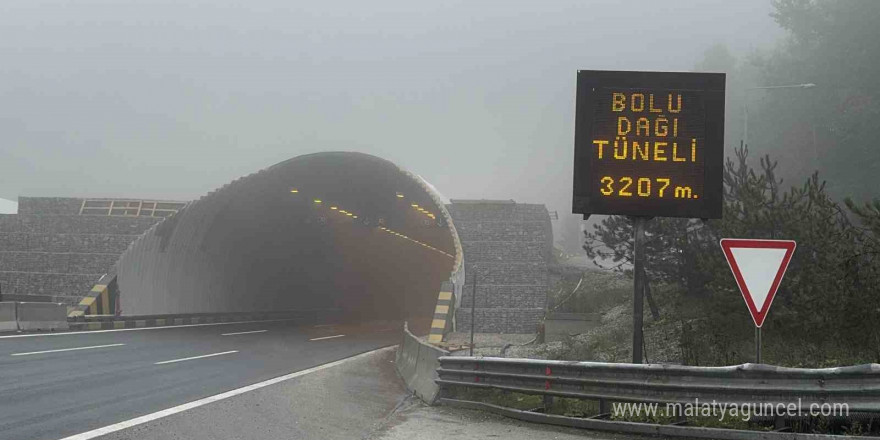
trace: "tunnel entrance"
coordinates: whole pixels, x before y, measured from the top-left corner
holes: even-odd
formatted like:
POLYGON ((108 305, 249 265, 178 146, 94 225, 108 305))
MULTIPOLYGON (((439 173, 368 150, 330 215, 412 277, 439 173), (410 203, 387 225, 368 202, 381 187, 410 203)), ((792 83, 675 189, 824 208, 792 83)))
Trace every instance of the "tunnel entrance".
POLYGON ((123 255, 117 265, 122 315, 141 315, 297 310, 336 308, 349 319, 409 319, 430 322, 440 285, 461 267, 461 246, 443 202, 426 182, 383 159, 364 154, 339 152, 302 155, 235 181, 195 201, 142 236, 123 255))

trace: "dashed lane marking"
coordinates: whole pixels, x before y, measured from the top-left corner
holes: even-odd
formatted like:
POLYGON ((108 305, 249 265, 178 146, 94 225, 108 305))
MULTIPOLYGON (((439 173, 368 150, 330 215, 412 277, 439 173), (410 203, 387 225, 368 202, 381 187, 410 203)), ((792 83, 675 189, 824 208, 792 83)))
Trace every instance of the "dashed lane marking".
POLYGON ((339 335, 329 336, 310 339, 308 340, 311 341, 316 341, 330 339, 342 337, 346 336, 341 334, 339 335))
POLYGON ((163 361, 154 363, 154 365, 160 365, 173 363, 186 361, 205 358, 213 357, 218 356, 229 354, 238 353, 237 349, 232 351, 230 351, 210 354, 190 357, 178 359, 163 361))
POLYGON ((24 356, 40 354, 53 353, 62 352, 83 350, 104 348, 122 346, 127 345, 123 343, 119 343, 117 344, 113 344, 93 346, 68 348, 51 350, 17 353, 12 353, 11 356, 24 356))
POLYGON ((254 331, 249 331, 237 332, 221 334, 221 336, 225 336, 240 335, 246 334, 263 333, 269 331, 267 330, 256 330, 254 331))

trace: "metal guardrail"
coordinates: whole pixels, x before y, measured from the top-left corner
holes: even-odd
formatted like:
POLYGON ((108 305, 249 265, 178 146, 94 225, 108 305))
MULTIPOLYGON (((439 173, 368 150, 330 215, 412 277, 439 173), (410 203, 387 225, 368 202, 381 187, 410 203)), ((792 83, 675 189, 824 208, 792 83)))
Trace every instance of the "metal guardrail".
POLYGON ((850 412, 880 412, 880 364, 869 364, 847 367, 816 369, 797 369, 758 364, 747 364, 725 367, 698 367, 651 364, 626 364, 543 360, 444 356, 439 358, 438 383, 443 391, 455 386, 471 388, 497 389, 528 394, 596 400, 607 409, 606 402, 628 402, 698 404, 777 405, 794 405, 808 415, 812 405, 833 404, 846 404, 850 412))

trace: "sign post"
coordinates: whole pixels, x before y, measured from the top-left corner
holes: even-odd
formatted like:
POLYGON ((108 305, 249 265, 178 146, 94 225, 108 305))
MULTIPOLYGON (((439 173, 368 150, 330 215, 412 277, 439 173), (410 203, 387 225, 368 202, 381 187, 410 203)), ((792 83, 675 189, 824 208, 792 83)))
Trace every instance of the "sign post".
POLYGON ((755 325, 755 339, 756 363, 762 363, 762 340, 761 328, 796 247, 796 242, 789 240, 733 239, 725 238, 720 241, 720 245, 755 325))
POLYGON ((634 259, 633 264, 634 282, 633 305, 633 363, 643 363, 643 349, 644 345, 643 334, 644 305, 643 305, 646 276, 644 268, 645 262, 645 226, 649 218, 638 216, 633 218, 634 240, 634 259))
POLYGON ((722 73, 643 72, 580 70, 577 76, 577 89, 573 199, 572 212, 589 216, 593 214, 623 215, 632 216, 634 233, 633 363, 643 363, 643 297, 645 289, 645 224, 654 216, 710 219, 722 217, 722 193, 725 77, 722 73))

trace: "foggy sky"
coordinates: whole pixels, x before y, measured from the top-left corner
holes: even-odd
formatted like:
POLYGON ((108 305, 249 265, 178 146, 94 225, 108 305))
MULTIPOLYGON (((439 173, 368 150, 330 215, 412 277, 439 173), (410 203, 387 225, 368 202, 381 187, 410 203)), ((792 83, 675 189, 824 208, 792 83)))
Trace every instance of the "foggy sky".
POLYGON ((331 150, 361 151, 388 159, 427 179, 447 197, 507 199, 544 203, 561 214, 570 212, 575 81, 576 69, 691 70, 705 48, 714 43, 726 43, 736 55, 772 45, 781 34, 769 16, 770 0, 640 1, 432 1, 149 1, 66 1, 2 0, 0 12, 0 197, 37 196, 131 197, 190 200, 238 177, 301 154, 331 150))

